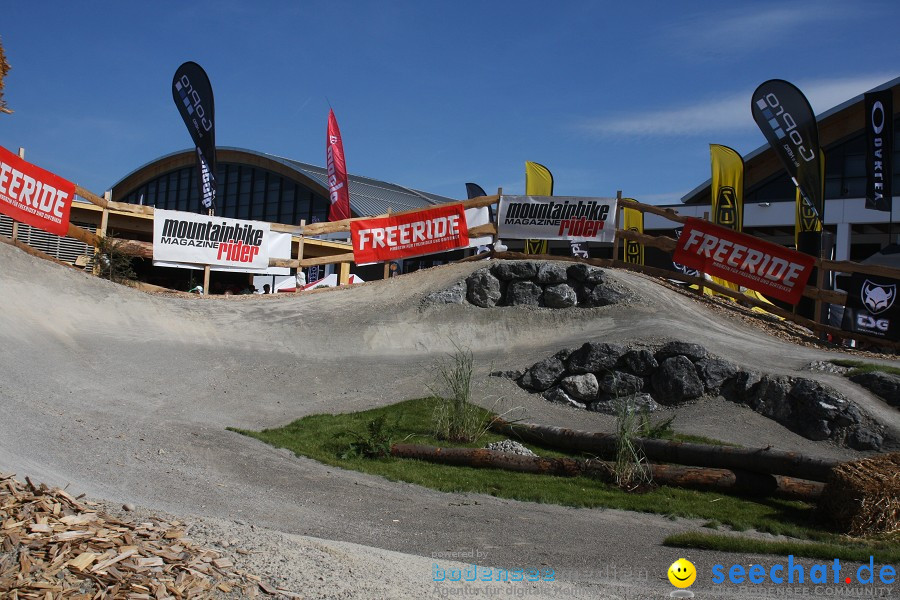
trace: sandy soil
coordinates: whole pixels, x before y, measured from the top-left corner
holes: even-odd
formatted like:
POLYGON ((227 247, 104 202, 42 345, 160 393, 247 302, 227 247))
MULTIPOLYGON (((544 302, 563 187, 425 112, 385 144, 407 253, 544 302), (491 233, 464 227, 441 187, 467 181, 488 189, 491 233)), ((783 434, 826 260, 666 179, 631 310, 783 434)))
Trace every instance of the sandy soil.
MULTIPOLYGON (((810 362, 843 354, 788 342, 638 275, 617 272, 613 276, 638 299, 624 306, 565 310, 429 305, 422 300, 484 264, 457 264, 358 287, 290 296, 206 298, 146 294, 32 258, 9 246, 0 244, 0 469, 101 499, 111 506, 134 502, 141 511, 158 511, 196 520, 196 535, 211 542, 231 539, 260 550, 253 564, 309 598, 452 597, 459 584, 433 584, 433 566, 441 552, 479 552, 478 565, 556 569, 556 581, 501 590, 469 589, 470 594, 557 597, 564 588, 570 597, 657 598, 672 591, 664 571, 682 554, 707 573, 711 564, 772 560, 661 547, 665 535, 698 527, 701 523, 609 510, 590 510, 523 503, 479 495, 447 494, 320 465, 225 430, 229 426, 254 429, 279 426, 310 413, 354 411, 423 395, 433 381, 431 367, 452 349, 452 341, 472 348, 478 359, 479 398, 487 405, 500 395, 508 406, 524 406, 529 420, 582 429, 610 429, 610 417, 549 404, 522 391, 510 381, 486 376, 491 370, 525 367, 557 350, 597 339, 632 343, 679 339, 699 342, 716 354, 760 371, 817 378, 844 391, 900 435, 898 412, 842 378, 801 371, 810 362)), ((804 439, 753 412, 723 401, 707 400, 679 411, 677 429, 748 445, 769 446, 829 457, 854 457, 856 452, 804 439)), ((694 591, 711 587, 698 579, 694 591)))

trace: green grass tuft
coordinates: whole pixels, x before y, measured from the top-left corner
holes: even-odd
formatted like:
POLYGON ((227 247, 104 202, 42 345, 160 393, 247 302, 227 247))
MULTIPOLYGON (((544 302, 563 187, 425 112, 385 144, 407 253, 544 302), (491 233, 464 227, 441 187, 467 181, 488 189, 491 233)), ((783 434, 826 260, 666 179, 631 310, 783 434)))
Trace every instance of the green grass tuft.
POLYGON ((886 365, 872 363, 868 363, 861 361, 849 359, 834 359, 829 361, 833 364, 852 369, 845 375, 848 377, 863 373, 880 372, 896 375, 900 375, 900 368, 886 365))
POLYGON ((875 563, 900 563, 900 544, 880 541, 864 542, 847 540, 838 536, 832 536, 831 541, 823 542, 777 541, 699 532, 687 532, 668 536, 663 543, 667 547, 690 548, 740 553, 766 554, 786 556, 790 555, 828 560, 836 558, 849 561, 868 562, 870 556, 875 556, 875 563))

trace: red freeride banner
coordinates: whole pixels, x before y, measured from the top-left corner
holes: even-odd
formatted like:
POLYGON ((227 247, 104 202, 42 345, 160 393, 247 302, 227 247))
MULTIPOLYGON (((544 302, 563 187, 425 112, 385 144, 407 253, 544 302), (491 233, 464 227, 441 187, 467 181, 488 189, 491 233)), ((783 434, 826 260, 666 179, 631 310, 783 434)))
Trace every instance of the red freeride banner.
POLYGON ((15 154, 0 146, 0 212, 18 221, 60 236, 64 236, 68 233, 71 202, 75 195, 75 185, 20 158, 15 154))
POLYGON ((381 262, 468 247, 469 240, 464 209, 461 204, 452 204, 407 214, 387 217, 351 221, 351 233, 354 251, 354 262, 359 263, 381 262))
POLYGON ((792 304, 798 303, 814 265, 814 257, 790 249, 695 218, 689 218, 680 236, 672 259, 676 262, 792 304))
POLYGON ((326 153, 326 159, 330 204, 328 221, 336 221, 351 218, 347 172, 341 135, 334 112, 330 110, 328 119, 326 153))

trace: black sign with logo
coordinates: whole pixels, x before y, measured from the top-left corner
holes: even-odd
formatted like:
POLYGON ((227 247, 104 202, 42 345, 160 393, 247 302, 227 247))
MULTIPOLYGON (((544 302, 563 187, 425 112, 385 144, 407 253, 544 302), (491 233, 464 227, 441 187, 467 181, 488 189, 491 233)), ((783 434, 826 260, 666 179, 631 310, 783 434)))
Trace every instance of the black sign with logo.
POLYGON ((865 106, 867 141, 866 163, 867 179, 866 208, 888 212, 892 210, 892 172, 893 134, 893 96, 891 89, 865 94, 865 106))
POLYGON ((824 215, 824 202, 822 190, 821 162, 816 119, 809 103, 801 91, 789 82, 777 79, 764 82, 754 91, 751 102, 751 111, 754 119, 806 202, 822 220, 824 215))
POLYGON ((193 62, 186 62, 177 69, 173 78, 172 91, 174 101, 196 147, 198 176, 198 187, 203 207, 207 209, 214 209, 216 193, 216 159, 213 94, 209 78, 201 66, 193 62))
POLYGON ((900 284, 898 280, 856 273, 852 276, 842 323, 842 329, 853 332, 862 333, 894 340, 900 340, 900 303, 897 299, 900 284))

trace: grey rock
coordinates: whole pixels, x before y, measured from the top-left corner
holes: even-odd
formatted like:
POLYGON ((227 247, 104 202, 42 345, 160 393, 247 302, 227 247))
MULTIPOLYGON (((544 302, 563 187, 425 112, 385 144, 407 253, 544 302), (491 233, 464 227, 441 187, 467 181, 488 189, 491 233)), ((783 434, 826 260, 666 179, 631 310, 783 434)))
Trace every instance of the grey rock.
POLYGON ((720 389, 720 394, 728 400, 739 403, 749 403, 749 395, 754 386, 760 381, 761 377, 758 373, 751 371, 738 371, 736 374, 726 380, 722 385, 720 389))
POLYGON ((431 293, 426 296, 426 301, 435 304, 461 304, 466 301, 467 291, 467 283, 464 279, 445 289, 431 293))
POLYGON ((565 372, 565 367, 562 357, 558 354, 538 362, 525 372, 525 373, 518 382, 524 387, 539 391, 543 391, 551 387, 562 377, 565 372))
POLYGON ((900 409, 900 376, 881 372, 871 372, 854 375, 848 378, 855 383, 861 385, 884 400, 889 404, 900 409))
POLYGON ((649 394, 641 393, 630 397, 601 400, 588 405, 588 410, 594 412, 598 412, 611 415, 618 415, 623 403, 630 402, 637 412, 653 412, 659 409, 659 406, 649 394))
POLYGON ((645 382, 642 377, 628 373, 619 371, 602 373, 598 381, 599 390, 604 394, 615 397, 622 397, 637 394, 643 390, 645 382))
POLYGON ((466 279, 467 291, 467 298, 469 302, 479 307, 486 308, 496 306, 502 297, 501 290, 500 281, 486 270, 478 270, 466 279))
POLYGON ((656 360, 661 363, 667 359, 679 355, 685 356, 693 362, 699 361, 708 357, 708 351, 702 346, 698 344, 679 341, 673 341, 662 346, 655 354, 656 360))
POLYGON ((613 370, 626 350, 621 345, 599 342, 587 342, 580 348, 572 353, 567 362, 569 373, 578 374, 591 372, 596 373, 603 371, 613 370))
POLYGON ((585 284, 596 286, 605 285, 607 282, 603 269, 596 267, 592 267, 586 272, 584 280, 585 284))
POLYGON ((522 305, 539 306, 541 303, 541 299, 543 291, 541 287, 531 281, 525 280, 517 280, 510 283, 507 289, 506 296, 506 303, 511 306, 522 305))
POLYGON ((834 418, 834 423, 839 427, 846 427, 863 422, 863 416, 862 412, 856 404, 852 402, 849 402, 845 409, 834 418))
POLYGON ((561 283, 556 285, 549 285, 544 291, 543 298, 545 306, 552 308, 568 308, 577 304, 577 295, 575 290, 565 283, 561 283))
POLYGON ((599 268, 583 263, 577 263, 569 266, 567 269, 568 278, 580 282, 584 282, 590 277, 594 284, 602 280, 602 272, 599 268))
POLYGON ((883 444, 883 437, 877 432, 865 427, 857 426, 852 429, 847 439, 847 444, 852 448, 858 450, 880 450, 883 444))
POLYGON ((828 439, 832 435, 832 431, 828 421, 823 419, 811 419, 800 423, 798 429, 799 433, 808 439, 815 441, 820 441, 828 439))
POLYGON ((794 381, 790 391, 790 396, 795 401, 798 415, 802 415, 806 418, 821 419, 831 422, 840 414, 844 412, 849 403, 846 399, 835 390, 822 384, 817 381, 804 378, 800 378, 794 381))
POLYGON ((516 441, 507 439, 505 440, 489 443, 485 448, 489 450, 524 456, 536 456, 536 454, 520 443, 516 441))
POLYGON ((793 403, 789 395, 791 388, 791 381, 784 377, 767 376, 760 377, 760 381, 751 388, 747 395, 746 402, 757 412, 787 426, 789 425, 794 414, 793 403))
POLYGON ((559 386, 568 394, 577 400, 585 401, 589 402, 597 399, 599 387, 597 377, 592 373, 577 375, 573 375, 563 378, 559 386))
POLYGON ((548 285, 557 284, 566 282, 568 278, 566 265, 559 263, 547 262, 539 265, 536 277, 536 281, 541 284, 548 285))
POLYGON ((624 300, 625 295, 607 285, 598 284, 592 289, 587 299, 586 304, 593 307, 600 307, 615 304, 624 300))
POLYGON ((659 369, 650 377, 655 399, 662 404, 676 404, 700 397, 704 392, 704 387, 697 374, 693 364, 686 356, 678 355, 661 361, 659 369))
POLYGON ((737 374, 739 370, 736 365, 723 359, 711 357, 699 360, 695 364, 698 375, 703 382, 707 392, 714 394, 718 394, 725 381, 737 374))
POLYGON ((533 279, 537 274, 537 264, 530 261, 502 261, 495 264, 491 267, 491 273, 500 280, 509 281, 519 279, 533 279))
POLYGON ((136 510, 136 508, 134 504, 130 503, 124 503, 122 507, 123 510, 128 512, 132 512, 136 510))
POLYGON ((553 387, 542 394, 544 398, 551 402, 568 405, 576 408, 585 409, 587 404, 578 401, 571 397, 562 389, 558 387, 553 387))
POLYGON ((659 365, 652 352, 646 349, 634 349, 625 353, 620 362, 624 366, 632 373, 643 376, 649 376, 657 369, 659 365))

